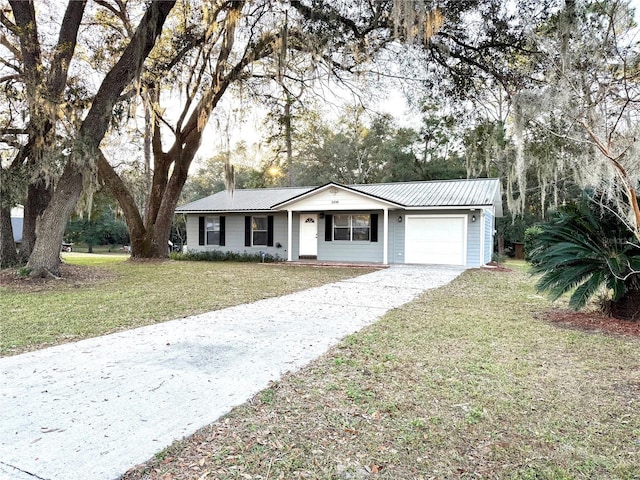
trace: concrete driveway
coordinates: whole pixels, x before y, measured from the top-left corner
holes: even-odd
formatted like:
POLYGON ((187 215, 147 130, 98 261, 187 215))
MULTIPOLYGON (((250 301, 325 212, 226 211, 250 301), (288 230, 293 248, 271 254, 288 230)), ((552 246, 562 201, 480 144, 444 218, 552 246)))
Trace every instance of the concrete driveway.
POLYGON ((145 461, 173 442, 214 421, 289 371, 295 371, 321 355, 345 336, 373 323, 389 310, 411 301, 424 291, 448 283, 463 271, 462 267, 395 266, 348 280, 279 297, 155 325, 0 359, 0 479, 31 480, 117 479, 131 467, 145 461))

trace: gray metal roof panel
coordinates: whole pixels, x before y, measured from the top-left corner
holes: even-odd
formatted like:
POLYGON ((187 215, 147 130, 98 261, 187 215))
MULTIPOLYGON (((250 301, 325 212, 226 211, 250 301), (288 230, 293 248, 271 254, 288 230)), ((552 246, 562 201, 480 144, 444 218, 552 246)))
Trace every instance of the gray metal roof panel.
POLYGON ((292 197, 302 194, 312 189, 314 187, 294 187, 290 188, 241 189, 232 192, 222 191, 212 195, 181 206, 176 209, 176 213, 183 213, 213 211, 266 211, 271 210, 272 206, 287 200, 292 197))
POLYGON ((418 207, 492 205, 496 200, 500 185, 498 179, 473 179, 469 180, 456 180, 378 184, 352 185, 350 188, 388 200, 406 207, 418 207))
MULTIPOLYGON (((496 179, 478 179, 410 182, 375 184, 346 185, 344 187, 406 207, 430 207, 483 206, 496 204, 500 216, 501 213, 500 180, 496 179)), ((320 187, 289 187, 287 188, 243 189, 235 190, 233 194, 223 191, 177 208, 176 213, 189 213, 211 211, 225 212, 234 211, 270 211, 275 206, 310 192, 320 187)))

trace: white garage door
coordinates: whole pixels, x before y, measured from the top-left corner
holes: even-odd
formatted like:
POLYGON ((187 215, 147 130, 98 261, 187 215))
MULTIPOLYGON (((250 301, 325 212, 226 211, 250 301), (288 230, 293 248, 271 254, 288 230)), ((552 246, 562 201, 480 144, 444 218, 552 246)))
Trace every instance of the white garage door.
POLYGON ((465 265, 466 261, 465 255, 466 249, 466 216, 406 216, 405 263, 465 265))

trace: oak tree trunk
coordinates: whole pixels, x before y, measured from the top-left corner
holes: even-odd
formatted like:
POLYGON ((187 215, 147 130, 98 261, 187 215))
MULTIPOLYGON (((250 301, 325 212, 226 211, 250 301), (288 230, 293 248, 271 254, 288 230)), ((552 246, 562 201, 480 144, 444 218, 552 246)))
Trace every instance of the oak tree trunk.
POLYGON ((29 257, 32 251, 36 241, 37 222, 39 217, 42 215, 50 200, 53 192, 53 187, 51 184, 47 185, 44 178, 41 176, 36 180, 28 185, 26 200, 24 206, 24 219, 21 250, 21 254, 25 259, 29 257))
POLYGON ((59 276, 60 253, 64 232, 67 222, 71 215, 83 188, 83 174, 81 168, 76 164, 70 162, 65 168, 54 194, 38 226, 36 242, 26 267, 30 269, 30 277, 43 277, 51 274, 59 276))

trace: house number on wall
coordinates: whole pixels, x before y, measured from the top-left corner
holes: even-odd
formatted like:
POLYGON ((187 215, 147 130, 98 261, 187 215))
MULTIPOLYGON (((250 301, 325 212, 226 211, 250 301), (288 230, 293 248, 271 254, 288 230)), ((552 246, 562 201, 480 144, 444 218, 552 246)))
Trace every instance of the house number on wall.
POLYGON ((333 200, 332 199, 331 204, 339 204, 339 200, 333 200))

